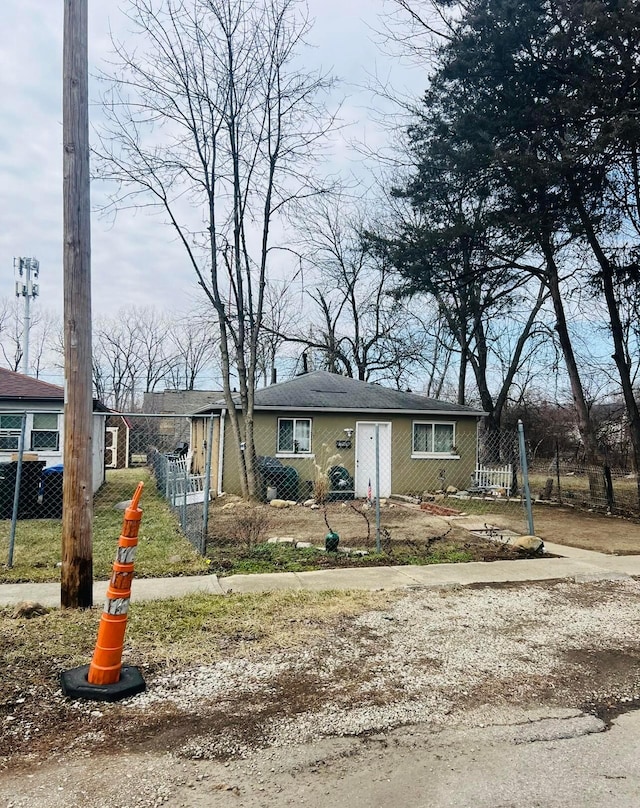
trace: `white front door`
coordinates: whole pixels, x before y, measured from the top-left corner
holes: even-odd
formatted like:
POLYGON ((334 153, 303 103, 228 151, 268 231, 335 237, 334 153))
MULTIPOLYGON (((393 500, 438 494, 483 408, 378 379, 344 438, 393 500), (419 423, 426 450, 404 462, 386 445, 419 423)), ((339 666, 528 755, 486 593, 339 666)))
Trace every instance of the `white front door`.
MULTIPOLYGON (((355 478, 355 497, 360 498, 367 498, 370 484, 372 496, 376 496, 376 422, 356 422, 356 438, 355 455, 356 459, 355 478)), ((391 493, 391 424, 387 422, 378 422, 379 483, 380 497, 388 497, 391 493)))
POLYGON ((105 467, 114 469, 117 468, 118 452, 118 427, 106 427, 105 454, 105 467))

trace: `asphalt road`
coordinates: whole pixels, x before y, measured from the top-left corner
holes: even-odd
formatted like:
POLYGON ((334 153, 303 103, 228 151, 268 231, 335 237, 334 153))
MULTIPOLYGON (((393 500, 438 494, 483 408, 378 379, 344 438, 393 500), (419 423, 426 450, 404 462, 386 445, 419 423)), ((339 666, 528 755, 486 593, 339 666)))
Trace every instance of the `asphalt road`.
POLYGON ((280 806, 301 804, 313 808, 392 808, 549 808, 554 805, 569 808, 636 808, 640 803, 639 710, 619 717, 609 729, 596 717, 565 710, 546 713, 517 713, 509 722, 471 729, 450 729, 436 733, 423 726, 402 729, 357 740, 336 739, 315 749, 300 750, 287 760, 276 753, 258 756, 224 769, 215 766, 208 776, 178 798, 178 806, 280 806), (239 791, 233 802, 225 791, 214 797, 207 785, 222 780, 238 787, 239 791))

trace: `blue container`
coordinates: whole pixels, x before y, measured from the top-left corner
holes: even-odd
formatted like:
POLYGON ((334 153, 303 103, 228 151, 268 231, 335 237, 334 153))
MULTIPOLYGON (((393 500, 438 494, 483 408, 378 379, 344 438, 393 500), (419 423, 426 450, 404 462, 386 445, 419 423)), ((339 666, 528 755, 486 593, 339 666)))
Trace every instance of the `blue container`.
POLYGON ((40 518, 62 518, 63 482, 63 465, 59 464, 42 470, 38 495, 39 511, 40 518))

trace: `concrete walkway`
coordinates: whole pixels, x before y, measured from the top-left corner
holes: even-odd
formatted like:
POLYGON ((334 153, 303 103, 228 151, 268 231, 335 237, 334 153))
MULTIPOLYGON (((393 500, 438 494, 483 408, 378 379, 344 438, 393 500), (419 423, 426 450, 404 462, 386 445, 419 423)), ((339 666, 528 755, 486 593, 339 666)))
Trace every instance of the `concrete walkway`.
MULTIPOLYGON (((444 587, 513 582, 526 582, 557 579, 572 579, 578 581, 608 580, 640 576, 640 556, 614 556, 545 542, 547 553, 563 557, 515 561, 477 562, 420 566, 406 566, 339 569, 294 573, 276 573, 232 576, 221 578, 213 575, 133 580, 132 601, 178 597, 195 592, 223 595, 227 593, 252 593, 282 590, 317 591, 354 589, 383 590, 444 587)), ((0 584, 0 607, 24 601, 35 601, 47 606, 60 606, 60 583, 55 583, 0 584)), ((94 582, 94 603, 100 604, 105 596, 107 581, 94 582)))

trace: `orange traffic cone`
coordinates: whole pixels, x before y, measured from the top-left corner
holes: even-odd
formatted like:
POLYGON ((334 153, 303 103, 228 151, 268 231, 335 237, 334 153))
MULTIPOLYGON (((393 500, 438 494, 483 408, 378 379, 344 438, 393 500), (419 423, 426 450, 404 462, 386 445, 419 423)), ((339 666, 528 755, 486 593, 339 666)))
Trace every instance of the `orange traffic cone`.
POLYGON ((99 627, 97 640, 91 664, 63 672, 61 678, 63 692, 69 697, 108 701, 114 701, 143 691, 146 686, 138 668, 122 666, 122 654, 134 568, 134 562, 142 511, 138 506, 144 485, 140 481, 129 506, 125 511, 122 532, 118 542, 117 554, 107 591, 104 609, 99 627))

